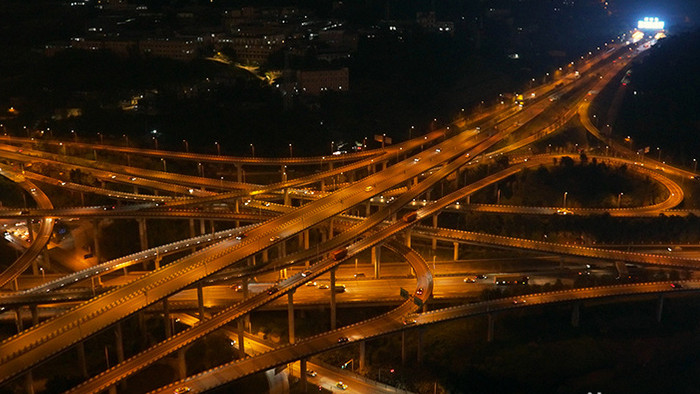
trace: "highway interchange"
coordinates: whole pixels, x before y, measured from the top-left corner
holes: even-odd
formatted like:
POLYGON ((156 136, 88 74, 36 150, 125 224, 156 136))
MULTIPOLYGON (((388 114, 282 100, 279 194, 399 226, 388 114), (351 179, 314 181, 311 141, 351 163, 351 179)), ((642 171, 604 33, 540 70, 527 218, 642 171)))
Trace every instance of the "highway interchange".
MULTIPOLYGON (((476 244, 654 266, 697 269, 698 259, 667 254, 643 253, 522 239, 437 227, 437 216, 444 211, 456 212, 474 210, 507 214, 558 214, 556 207, 473 206, 463 203, 471 194, 525 169, 553 162, 563 154, 514 156, 509 167, 470 184, 459 185, 460 171, 500 155, 512 152, 557 131, 566 121, 578 116, 587 130, 607 143, 587 117, 592 91, 601 89, 640 52, 619 43, 580 65, 580 77, 567 79, 565 84, 551 82, 524 93, 535 97, 525 106, 497 105, 478 118, 454 124, 402 143, 357 153, 304 158, 233 157, 48 140, 41 150, 36 140, 5 136, 0 139, 1 173, 35 198, 37 208, 0 210, 0 218, 38 220, 41 224, 28 249, 0 277, 0 285, 10 290, 0 294, 0 307, 16 308, 23 305, 68 304, 55 315, 0 342, 0 384, 40 366, 45 361, 146 308, 196 290, 202 317, 202 286, 214 286, 292 267, 292 274, 255 292, 247 293, 190 326, 76 386, 72 392, 99 392, 116 389, 118 383, 149 365, 234 322, 240 322, 253 311, 289 297, 288 307, 293 309, 295 292, 323 275, 332 275, 330 290, 315 292, 322 300, 335 299, 334 285, 337 266, 351 261, 365 251, 387 248, 403 258, 406 272, 412 272, 411 298, 383 315, 260 352, 159 388, 156 392, 171 392, 183 386, 199 393, 254 373, 265 371, 333 349, 417 326, 514 308, 599 298, 625 297, 679 292, 668 283, 648 283, 578 289, 470 304, 420 313, 422 304, 428 303, 438 282, 428 262, 411 247, 411 238, 476 244), (35 263, 49 241, 56 220, 73 218, 189 219, 192 231, 193 220, 236 222, 237 228, 188 238, 95 265, 28 289, 8 285, 35 263), (108 163, 67 155, 66 150, 97 150, 122 155, 160 158, 166 170, 166 160, 235 166, 236 181, 213 178, 196 176, 108 163), (112 206, 83 206, 55 208, 39 184, 81 193, 94 193, 119 201, 112 206), (94 291, 94 282, 110 272, 173 255, 175 260, 123 283, 94 291), (546 98, 553 92, 571 97, 554 122, 538 130, 529 130, 528 123, 559 103, 546 98), (263 186, 242 181, 243 166, 268 166, 279 169, 279 179, 263 186), (50 168, 65 170, 79 169, 100 181, 100 187, 53 178, 33 168, 50 168), (458 189, 433 201, 428 197, 431 189, 456 174, 458 189), (322 171, 288 180, 287 166, 319 166, 322 171), (93 292, 70 293, 70 286, 92 281, 93 292), (284 249, 288 240, 300 238, 300 249, 288 255, 284 249), (309 245, 309 230, 322 233, 321 240, 309 245), (264 252, 263 262, 249 264, 264 252), (132 186, 135 192, 117 191, 132 186), (212 208, 223 203, 226 209, 212 208), (424 225, 432 217, 433 226, 424 225), (620 55, 615 63, 609 58, 620 55)), ((652 178, 666 189, 666 198, 657 204, 630 208, 570 209, 569 213, 581 215, 605 212, 618 216, 653 216, 670 211, 684 200, 683 189, 668 176, 694 177, 694 173, 648 159, 640 163, 623 145, 611 145, 622 157, 597 157, 652 178)), ((699 289, 700 284, 690 281, 683 283, 683 292, 699 289)), ((376 277, 380 270, 378 262, 373 268, 376 277)), ((370 304, 372 296, 360 296, 370 304)))

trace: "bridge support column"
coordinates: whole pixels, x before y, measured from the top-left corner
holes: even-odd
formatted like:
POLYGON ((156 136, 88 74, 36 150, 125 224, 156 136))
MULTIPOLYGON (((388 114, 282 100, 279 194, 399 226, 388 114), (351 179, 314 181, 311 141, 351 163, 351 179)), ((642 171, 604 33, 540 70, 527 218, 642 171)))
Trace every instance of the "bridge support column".
MULTIPOLYGON (((310 234, 308 229, 303 232, 303 246, 304 250, 308 250, 310 246, 310 234)), ((310 261, 307 259, 305 262, 305 266, 307 269, 310 265, 310 261)))
POLYGON ((580 322, 580 303, 576 302, 573 306, 571 318, 571 325, 574 327, 578 327, 580 322))
POLYGON ((25 389, 27 394, 33 394, 35 393, 33 383, 33 378, 32 371, 30 370, 26 372, 25 377, 25 389))
POLYGON ((406 330, 402 330, 401 333, 401 362, 402 366, 404 366, 406 362, 406 330))
POLYGON ((240 357, 244 357, 245 355, 244 333, 245 323, 244 318, 238 318, 237 323, 238 344, 238 348, 240 353, 240 357))
POLYGON ((457 242, 453 242, 453 260, 457 261, 458 260, 459 250, 459 243, 457 242))
MULTIPOLYGON (((123 335, 121 322, 117 322, 115 328, 115 344, 117 356, 117 362, 121 364, 124 360, 123 335)), ((122 380, 120 383, 120 387, 122 391, 126 391, 126 380, 122 380)))
POLYGON ((321 179, 320 184, 320 188, 321 192, 325 192, 325 179, 321 179))
POLYGON ((371 205, 369 200, 366 201, 365 210, 365 216, 368 217, 370 216, 371 212, 371 205))
POLYGON ((291 205, 290 197, 289 194, 289 190, 288 188, 284 188, 284 205, 288 206, 291 205))
POLYGON ((77 345, 78 361, 81 373, 83 378, 87 378, 88 374, 85 355, 84 342, 80 341, 77 345))
POLYGON ((329 240, 333 238, 334 232, 334 228, 333 223, 334 225, 334 219, 331 217, 329 220, 329 225, 328 238, 329 240))
POLYGON ((410 248, 411 246, 411 228, 408 228, 405 233, 405 242, 406 246, 410 248))
POLYGON ((210 226, 212 235, 213 234, 215 233, 215 224, 214 220, 210 220, 210 226))
MULTIPOLYGON (((191 238, 195 237, 196 233, 195 230, 195 226, 194 219, 190 218, 192 219, 189 219, 189 233, 191 238)), ((196 249, 197 248, 193 248, 193 253, 196 249)))
POLYGON ((243 174, 242 164, 235 164, 237 176, 237 182, 240 183, 242 182, 242 172, 243 174))
POLYGON ((15 317, 16 326, 18 333, 23 331, 23 320, 21 307, 19 307, 15 309, 15 317))
POLYGON ((202 321, 205 319, 204 312, 204 302, 203 289, 202 282, 198 282, 197 287, 197 292, 198 312, 200 321, 202 321))
POLYGON ((381 249, 381 244, 374 246, 371 249, 371 257, 372 263, 374 267, 374 278, 379 280, 380 276, 380 271, 381 249))
POLYGON ((32 326, 34 326, 38 324, 38 310, 36 305, 30 305, 31 316, 32 322, 32 326))
POLYGON ((102 260, 101 257, 101 251, 99 243, 100 237, 100 226, 101 220, 98 219, 93 221, 93 229, 94 251, 94 255, 97 261, 97 264, 100 264, 102 260))
POLYGON ((169 307, 168 299, 166 298, 164 299, 163 300, 163 316, 164 320, 163 320, 165 327, 165 334, 166 338, 168 338, 172 336, 172 330, 170 318, 169 307))
POLYGON ((137 220, 139 227, 139 235, 140 245, 141 251, 148 249, 147 228, 146 220, 144 219, 137 219, 137 220))
POLYGON ((269 262, 269 254, 268 249, 264 249, 262 252, 262 262, 265 263, 269 262))
POLYGON ((50 269, 51 267, 50 257, 49 253, 48 246, 45 246, 42 252, 43 264, 42 264, 45 269, 50 269))
POLYGON ((186 357, 186 348, 187 347, 178 349, 177 354, 178 374, 178 378, 181 380, 186 378, 187 376, 186 357))
POLYGON ((335 291, 336 279, 336 271, 337 267, 335 267, 330 270, 330 315, 331 331, 336 329, 336 295, 335 291))
POLYGON ((302 358, 300 361, 300 372, 301 386, 301 390, 303 393, 307 392, 307 378, 306 374, 307 366, 307 362, 306 358, 302 358))
POLYGON ((657 322, 661 322, 662 318, 663 307, 664 301, 664 297, 662 293, 658 298, 657 304, 656 317, 657 322))
POLYGON ((294 307, 293 298, 294 290, 287 293, 288 303, 287 302, 288 315, 288 331, 289 343, 291 344, 295 343, 295 330, 294 311, 294 307))
POLYGON ((206 233, 206 228, 205 221, 204 219, 200 219, 200 235, 205 235, 206 233))
POLYGON ((162 261, 162 257, 159 255, 157 255, 154 261, 154 265, 156 270, 158 270, 160 267, 160 262, 162 261))
POLYGON ((487 339, 487 342, 493 342, 494 336, 494 328, 496 317, 495 313, 491 312, 493 313, 488 313, 487 317, 488 317, 487 339))
MULTIPOLYGON (((438 224, 438 214, 434 214, 432 218, 432 224, 433 228, 437 228, 438 224)), ((437 246, 437 239, 434 237, 432 237, 432 249, 435 250, 437 246)))
POLYGON ((359 347, 359 371, 363 371, 365 370, 366 362, 366 340, 364 340, 360 342, 359 347))

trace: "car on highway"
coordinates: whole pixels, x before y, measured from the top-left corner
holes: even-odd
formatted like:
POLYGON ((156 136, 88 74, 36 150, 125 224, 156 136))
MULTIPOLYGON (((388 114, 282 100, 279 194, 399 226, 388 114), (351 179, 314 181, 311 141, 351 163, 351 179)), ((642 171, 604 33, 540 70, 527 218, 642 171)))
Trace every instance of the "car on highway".
POLYGON ((238 234, 236 237, 237 240, 241 240, 245 238, 246 238, 247 235, 244 233, 240 233, 242 234, 238 234))
POLYGON ((325 284, 322 284, 318 286, 318 289, 325 290, 325 289, 329 289, 329 285, 325 284))
POLYGON ((374 186, 370 186, 372 185, 365 187, 365 192, 369 192, 373 190, 374 188, 374 186))
POLYGON ((313 281, 315 282, 310 282, 312 281, 308 282, 307 281, 306 286, 313 287, 317 285, 317 282, 313 281))
POLYGON ((270 237, 269 241, 272 242, 274 242, 280 239, 280 237, 278 236, 274 236, 270 237))
POLYGON ((338 388, 342 390, 346 390, 348 387, 348 385, 343 383, 344 382, 340 381, 336 383, 336 388, 338 388))
POLYGON ((361 272, 360 273, 356 273, 354 274, 354 278, 358 278, 365 277, 365 274, 361 272))
POLYGON ((481 274, 476 276, 478 280, 479 279, 487 279, 488 277, 488 276, 484 274, 481 274))
POLYGON ((414 162, 416 162, 416 163, 420 161, 420 158, 414 158, 414 162))
POLYGON ((567 209, 557 209, 556 213, 559 215, 570 215, 574 213, 571 210, 567 209))
POLYGON ((417 295, 422 295, 424 291, 422 287, 421 287, 417 289, 416 292, 417 295))
POLYGON ((338 343, 347 343, 349 341, 348 337, 342 336, 338 338, 338 343))
POLYGON ((267 290, 267 294, 270 295, 271 295, 279 291, 279 287, 278 289, 275 285, 267 290))
POLYGON ((309 370, 311 369, 307 370, 306 371, 306 375, 310 377, 315 377, 317 376, 317 372, 313 370, 309 370))
POLYGON ((463 279, 464 283, 476 283, 477 276, 470 276, 463 279))
POLYGON ((310 270, 306 270, 301 273, 301 274, 302 277, 306 277, 312 274, 312 271, 310 270))
POLYGON ((674 289, 679 289, 683 288, 682 284, 678 283, 671 283, 670 287, 674 289))
POLYGON ((174 394, 182 394, 191 392, 191 388, 187 386, 182 386, 184 387, 180 387, 174 390, 174 394))
POLYGON ((410 319, 408 318, 403 320, 403 324, 408 326, 409 325, 414 325, 418 322, 414 319, 410 319))

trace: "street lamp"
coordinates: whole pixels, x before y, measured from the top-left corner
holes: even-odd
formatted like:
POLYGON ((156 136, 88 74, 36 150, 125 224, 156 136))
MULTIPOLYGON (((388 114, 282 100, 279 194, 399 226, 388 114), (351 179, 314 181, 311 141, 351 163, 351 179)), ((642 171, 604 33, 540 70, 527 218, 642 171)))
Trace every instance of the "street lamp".
POLYGON ((293 148, 291 142, 289 145, 290 158, 293 157, 293 148))
POLYGON ((125 139, 126 146, 129 147, 129 139, 127 135, 125 134, 123 134, 123 136, 125 139))
POLYGON ((154 142, 155 150, 156 150, 160 149, 158 147, 158 141, 157 137, 153 136, 155 137, 152 137, 152 138, 154 142))
POLYGON ((198 163, 198 168, 200 176, 203 177, 204 177, 203 171, 203 167, 201 162, 198 163))
POLYGON ((104 145, 103 138, 103 134, 99 132, 97 132, 98 137, 99 135, 100 140, 100 144, 103 145, 104 145))
POLYGON ((620 192, 618 195, 618 199, 617 206, 619 209, 621 206, 621 198, 624 193, 620 192))
POLYGON ((564 192, 563 197, 563 208, 566 208, 566 203, 568 192, 564 192))
POLYGON ((331 155, 334 151, 334 141, 331 141, 330 145, 330 149, 331 155))
POLYGON ((186 152, 189 153, 189 145, 187 140, 185 139, 181 140, 183 141, 185 149, 186 152))
POLYGON ((166 172, 167 172, 166 161, 164 158, 159 159, 162 161, 163 167, 163 171, 166 172))
POLYGON ((77 142, 77 133, 73 130, 71 130, 71 132, 73 136, 74 142, 78 143, 77 142))
POLYGON ((658 152, 658 161, 661 161, 661 151, 660 147, 657 147, 656 149, 658 152))
POLYGON ((42 275, 42 282, 46 281, 45 280, 45 272, 43 267, 39 267, 39 269, 42 275))
POLYGON ((255 149, 253 144, 251 142, 250 146, 252 155, 252 157, 255 157, 255 149))
POLYGON ((221 148, 219 143, 217 142, 215 142, 215 145, 217 149, 217 153, 220 157, 221 153, 221 148))
POLYGON ((694 165, 693 172, 697 172, 697 161, 698 160, 694 159, 693 160, 694 165))

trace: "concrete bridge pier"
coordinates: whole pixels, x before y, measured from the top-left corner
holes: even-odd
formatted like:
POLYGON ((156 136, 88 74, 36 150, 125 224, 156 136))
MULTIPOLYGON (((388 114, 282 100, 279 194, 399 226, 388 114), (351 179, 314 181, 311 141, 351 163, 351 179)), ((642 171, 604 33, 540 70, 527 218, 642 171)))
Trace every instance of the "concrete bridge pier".
POLYGON ((84 378, 88 378, 88 374, 86 362, 85 352, 84 345, 84 341, 81 341, 77 344, 78 362, 83 379, 84 378))
POLYGON ((660 323, 662 319, 663 306, 664 302, 664 295, 660 294, 658 298, 657 304, 656 315, 656 321, 660 323))
POLYGON ((364 340, 360 342, 359 347, 359 371, 364 371, 366 366, 366 340, 364 340))
POLYGON ((165 327, 165 334, 166 338, 170 338, 172 335, 172 331, 170 319, 169 305, 168 300, 169 299, 165 298, 163 300, 163 320, 165 327))
POLYGON ((329 224, 328 237, 329 240, 333 238, 334 230, 333 222, 335 220, 331 217, 329 220, 329 224))
MULTIPOLYGON (((195 237, 196 234, 195 229, 195 224, 194 219, 189 219, 189 230, 190 238, 191 238, 195 237)), ((193 254, 196 250, 196 247, 192 247, 191 251, 192 251, 193 254)))
POLYGON ((31 369, 25 373, 25 389, 27 394, 33 394, 35 393, 33 383, 33 378, 31 369))
POLYGON ((302 358, 300 361, 300 370, 301 388, 302 392, 306 392, 307 390, 307 379, 306 374, 307 366, 307 362, 306 358, 302 358))
POLYGON ((374 278, 379 280, 380 276, 381 244, 372 247, 371 250, 371 260, 374 267, 374 278))
POLYGON ((330 288, 329 286, 330 294, 330 315, 331 331, 336 329, 336 294, 335 290, 336 280, 336 271, 337 267, 335 267, 330 270, 330 288))
POLYGON ((371 212, 371 205, 369 200, 367 200, 365 206, 365 216, 368 217, 370 216, 371 212))
POLYGON ((197 283, 197 294, 198 312, 200 321, 202 321, 205 319, 204 310, 204 303, 203 288, 202 283, 201 281, 197 283))
POLYGON ((245 319, 243 318, 238 318, 237 321, 238 346, 238 348, 241 354, 239 355, 243 358, 245 354, 244 335, 245 319))
POLYGON ((459 243, 457 242, 453 242, 453 260, 456 261, 458 260, 459 254, 459 243))
POLYGON ((205 221, 204 219, 200 219, 200 235, 205 235, 206 233, 206 226, 205 221))
POLYGON ((186 378, 187 376, 186 357, 186 352, 187 348, 186 347, 178 349, 177 354, 178 377, 181 380, 186 378))
MULTIPOLYGON (((437 228, 438 226, 438 214, 436 214, 432 216, 432 226, 433 228, 437 228)), ((432 250, 436 250, 437 244, 437 238, 433 237, 431 238, 432 242, 432 250)))
POLYGON ((32 326, 34 326, 38 324, 38 312, 37 305, 30 305, 31 316, 32 322, 32 326))
POLYGON ((288 331, 289 343, 291 344, 295 343, 295 330, 294 311, 294 307, 293 298, 294 290, 287 293, 288 303, 287 302, 288 315, 288 331))
POLYGON ((291 200, 289 194, 289 190, 288 188, 284 188, 284 205, 286 206, 290 206, 291 204, 291 200))
POLYGON ((238 163, 240 164, 235 164, 237 179, 236 177, 238 183, 241 183, 242 181, 243 168, 242 164, 238 163))
POLYGON ((496 314, 492 312, 487 314, 488 319, 487 338, 487 342, 493 342, 494 336, 494 327, 496 318, 496 314))
POLYGON ((579 327, 580 319, 580 302, 576 302, 573 306, 571 318, 571 325, 574 327, 579 327))
POLYGON ((18 334, 19 333, 23 331, 23 320, 21 307, 19 307, 15 309, 15 321, 18 334))
MULTIPOLYGON (((141 251, 148 249, 147 228, 146 219, 137 219, 138 224, 139 228, 139 235, 140 245, 141 251)), ((144 270, 146 269, 145 264, 146 264, 144 261, 143 266, 144 264, 144 270)))

